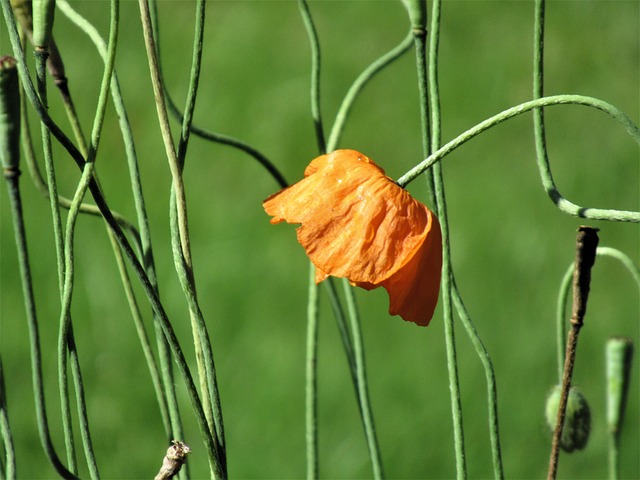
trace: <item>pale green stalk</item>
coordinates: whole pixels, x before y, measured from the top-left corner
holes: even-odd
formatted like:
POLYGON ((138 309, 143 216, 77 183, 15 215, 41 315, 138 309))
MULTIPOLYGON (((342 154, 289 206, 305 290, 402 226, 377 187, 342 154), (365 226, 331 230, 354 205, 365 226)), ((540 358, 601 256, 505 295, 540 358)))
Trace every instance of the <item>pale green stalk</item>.
MULTIPOLYGON (((627 115, 611 104, 595 98, 578 95, 554 95, 522 103, 497 114, 481 122, 458 136, 434 152, 430 156, 410 170, 397 181, 400 186, 405 187, 427 169, 445 156, 471 139, 488 129, 513 117, 537 108, 549 106, 573 104, 591 107, 607 113, 620 123, 636 142, 640 144, 640 130, 627 115)), ((640 222, 640 212, 583 207, 575 204, 563 197, 559 192, 555 191, 552 199, 559 209, 568 214, 591 219, 630 222, 636 223, 640 222)), ((547 175, 541 169, 541 175, 547 175)))
POLYGON ((0 360, 0 435, 4 450, 4 461, 0 462, 0 478, 8 480, 16 480, 16 463, 15 450, 13 442, 12 434, 9 422, 8 411, 5 392, 5 384, 1 357, 0 360))
MULTIPOLYGON (((66 352, 69 344, 74 346, 73 334, 70 311, 73 291, 75 266, 74 259, 74 247, 75 227, 81 204, 90 182, 94 178, 95 160, 99 144, 109 91, 109 87, 114 67, 119 21, 119 0, 112 0, 109 42, 107 58, 105 65, 91 137, 91 142, 83 172, 68 214, 65 236, 65 250, 64 287, 62 293, 62 303, 58 349, 61 395, 66 389, 66 352)), ((74 358, 73 369, 76 381, 76 393, 78 401, 81 434, 91 478, 98 479, 99 475, 90 437, 79 363, 77 359, 77 352, 75 348, 69 348, 74 358)))
POLYGON ((409 31, 409 34, 395 47, 370 65, 358 76, 349 89, 342 102, 335 119, 328 138, 326 151, 330 152, 338 146, 347 118, 356 99, 368 82, 378 73, 409 50, 413 43, 413 33, 409 31))
POLYGON ((175 267, 188 303, 202 395, 205 412, 214 443, 215 454, 213 462, 210 466, 214 476, 219 478, 226 477, 226 458, 221 407, 211 346, 203 316, 197 302, 188 228, 186 197, 182 175, 183 161, 190 129, 190 121, 195 103, 199 73, 199 66, 201 55, 204 14, 204 2, 199 1, 196 14, 196 29, 189 96, 183 124, 181 141, 177 152, 172 140, 161 77, 158 64, 157 49, 153 33, 149 4, 144 0, 139 2, 146 48, 159 123, 172 176, 172 182, 170 214, 172 219, 172 234, 179 242, 172 241, 175 267))
MULTIPOLYGON (((177 404, 173 372, 169 349, 160 324, 155 317, 154 322, 162 376, 160 377, 156 363, 130 282, 123 262, 122 253, 114 248, 115 254, 134 321, 151 375, 168 439, 183 438, 182 427, 177 404)), ((123 100, 117 75, 114 70, 111 80, 110 91, 118 118, 124 142, 137 217, 140 226, 139 241, 140 258, 144 259, 144 267, 154 288, 158 290, 148 218, 143 194, 137 155, 135 150, 131 128, 123 100)), ((95 27, 80 15, 64 0, 57 0, 57 5, 64 14, 91 38, 103 60, 107 60, 107 46, 95 27)), ((99 210, 95 207, 91 206, 99 216, 99 210)), ((111 237, 112 243, 116 242, 115 238, 111 237)))
POLYGON ((318 320, 319 314, 318 287, 315 282, 315 267, 310 261, 308 289, 307 320, 306 365, 306 387, 305 398, 306 414, 305 418, 306 436, 307 480, 317 479, 319 472, 318 447, 317 420, 317 364, 318 360, 317 353, 318 320))
MULTIPOLYGON (((65 275, 64 239, 62 229, 62 223, 60 211, 57 201, 57 184, 52 154, 51 135, 45 124, 41 124, 42 145, 46 171, 49 201, 52 218, 56 256, 58 280, 60 294, 62 297, 65 275)), ((70 405, 69 391, 66 366, 66 345, 64 351, 58 358, 59 366, 64 364, 64 368, 59 368, 60 401, 62 413, 62 423, 68 464, 71 471, 77 472, 77 465, 75 444, 73 434, 70 405)), ((35 68, 39 97, 45 108, 48 108, 46 76, 46 62, 49 52, 45 49, 35 48, 35 68)), ((66 337, 62 340, 66 343, 66 337)))
MULTIPOLYGON (((206 447, 207 453, 212 463, 216 462, 216 449, 197 390, 181 347, 170 322, 154 288, 130 244, 108 206, 96 182, 92 178, 89 182, 89 187, 96 204, 104 218, 116 236, 118 242, 140 282, 149 301, 162 326, 185 384, 200 431, 206 447)), ((28 71, 16 27, 12 20, 12 11, 8 0, 0 0, 14 56, 17 60, 18 69, 25 93, 39 118, 67 151, 79 167, 83 169, 85 161, 81 153, 50 117, 37 96, 28 71)))
MULTIPOLYGON (((431 169, 424 172, 432 199, 434 201, 442 233, 442 251, 441 292, 449 384, 457 478, 462 479, 466 478, 466 465, 462 409, 455 340, 455 334, 452 309, 452 283, 453 275, 450 255, 449 232, 444 183, 441 167, 437 162, 431 169)), ((428 67, 427 59, 426 13, 420 16, 423 24, 416 20, 412 20, 412 29, 416 52, 416 60, 422 124, 422 143, 426 155, 440 146, 440 111, 437 69, 440 11, 439 1, 434 1, 428 67)))

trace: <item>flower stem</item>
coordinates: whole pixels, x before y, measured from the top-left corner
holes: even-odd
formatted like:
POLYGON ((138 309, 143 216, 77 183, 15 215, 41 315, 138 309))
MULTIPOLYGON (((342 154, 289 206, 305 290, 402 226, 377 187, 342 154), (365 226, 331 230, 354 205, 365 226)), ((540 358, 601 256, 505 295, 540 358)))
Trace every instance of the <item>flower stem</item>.
MULTIPOLYGON (((511 118, 534 109, 547 106, 574 104, 591 107, 604 112, 611 116, 623 126, 636 142, 640 143, 640 130, 627 115, 611 104, 595 98, 578 95, 555 95, 525 102, 503 111, 479 123, 461 134, 434 152, 430 156, 403 175, 397 182, 401 187, 405 187, 427 169, 445 156, 471 139, 488 129, 511 118)), ((584 207, 575 204, 565 198, 556 190, 547 186, 546 189, 549 196, 560 210, 571 215, 591 219, 630 222, 640 223, 640 212, 584 207)), ((547 172, 541 171, 541 176, 545 176, 547 172)))
POLYGON ((317 360, 318 310, 318 287, 315 283, 315 266, 309 261, 310 272, 309 277, 309 290, 307 313, 306 389, 306 446, 307 468, 307 479, 309 480, 318 478, 319 469, 318 454, 317 413, 317 360))
POLYGON ((566 410, 567 402, 575 360, 578 339, 581 328, 583 326, 590 286, 591 269, 595 261, 596 251, 598 242, 597 229, 588 227, 579 227, 576 244, 576 258, 574 266, 573 285, 573 302, 571 320, 571 329, 568 336, 567 343, 561 393, 549 464, 548 479, 552 480, 556 478, 557 472, 560 443, 566 410))
MULTIPOLYGON (((453 275, 450 255, 449 232, 444 182, 441 165, 437 163, 429 171, 425 171, 428 185, 433 188, 437 213, 442 232, 443 257, 441 289, 450 396, 453 425, 457 479, 467 478, 461 402, 452 307, 452 283, 453 275)), ((440 10, 438 0, 433 2, 433 13, 431 37, 431 48, 427 68, 427 35, 425 29, 413 27, 413 34, 416 51, 416 66, 419 80, 418 84, 421 102, 422 136, 423 146, 427 149, 426 154, 438 148, 440 143, 440 126, 439 95, 437 76, 438 43, 440 10), (431 112, 428 111, 431 103, 431 112)))

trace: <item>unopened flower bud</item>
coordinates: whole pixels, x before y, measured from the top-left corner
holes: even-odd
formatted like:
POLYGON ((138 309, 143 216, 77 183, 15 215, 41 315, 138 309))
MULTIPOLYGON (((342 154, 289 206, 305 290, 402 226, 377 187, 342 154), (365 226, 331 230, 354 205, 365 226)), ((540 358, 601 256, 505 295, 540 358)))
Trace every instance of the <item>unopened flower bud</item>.
MULTIPOLYGON (((591 417, 590 410, 585 397, 581 392, 572 386, 569 391, 566 410, 560 443, 560 447, 565 451, 570 453, 576 450, 582 450, 586 446, 589 436, 591 424, 591 417)), ((561 386, 557 385, 551 392, 547 398, 546 407, 546 421, 552 432, 555 430, 561 394, 561 386)))

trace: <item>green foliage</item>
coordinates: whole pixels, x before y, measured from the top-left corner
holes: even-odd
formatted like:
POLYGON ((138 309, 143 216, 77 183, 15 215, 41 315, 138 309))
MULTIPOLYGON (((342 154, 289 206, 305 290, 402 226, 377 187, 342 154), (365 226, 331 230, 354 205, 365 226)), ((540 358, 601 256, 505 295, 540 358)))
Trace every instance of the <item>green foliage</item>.
MULTIPOLYGON (((280 187, 257 162, 239 150, 193 137, 189 143, 184 173, 192 255, 200 307, 210 333, 224 413, 229 475, 240 478, 303 477, 305 470, 304 391, 308 263, 290 228, 271 228, 260 202, 280 187)), ((567 266, 573 260, 574 231, 585 220, 564 214, 550 201, 539 179, 531 115, 525 113, 482 133, 441 160, 446 187, 453 267, 466 306, 496 368, 504 470, 508 478, 544 477, 550 448, 543 413, 548 386, 556 382, 556 295, 567 266)), ((209 2, 205 21, 202 64, 193 124, 243 140, 269 158, 290 182, 298 179, 319 148, 309 98, 311 52, 299 10, 294 2, 209 2)), ((169 441, 105 229, 99 217, 79 215, 75 229, 75 285, 71 309, 95 451, 103 478, 149 478, 158 471, 169 441)), ((385 473, 392 478, 451 478, 455 470, 441 305, 427 330, 387 316, 385 292, 356 292, 365 346, 370 396, 385 473)), ((439 59, 443 144, 495 114, 532 99, 533 6, 526 2, 443 2, 439 59)), ((640 118, 639 5, 636 1, 549 2, 545 35, 545 95, 578 94, 599 98, 622 109, 636 125, 640 118)), ((171 177, 158 125, 137 2, 122 2, 115 66, 133 134, 148 214, 161 299, 192 370, 196 372, 188 307, 173 263, 169 213, 171 177)), ((583 106, 563 105, 544 109, 548 153, 558 190, 578 205, 619 210, 639 210, 638 146, 619 124, 603 113, 583 106)), ((589 307, 573 376, 590 400, 592 434, 586 449, 560 459, 561 478, 601 478, 607 474, 604 341, 613 334, 640 339, 638 289, 618 263, 602 256, 594 266, 589 307)), ((322 49, 321 104, 324 116, 331 121, 355 78, 372 62, 401 42, 410 26, 401 2, 310 2, 310 8, 322 49)), ((423 160, 415 57, 406 54, 373 79, 356 99, 338 146, 359 149, 378 162, 396 179, 423 160)), ((16 449, 18 478, 49 477, 53 473, 39 445, 32 398, 28 337, 9 205, 3 192, 0 210, 0 343, 7 403, 16 449)), ((320 477, 362 478, 372 473, 349 370, 325 293, 319 290, 318 432, 320 477)), ((24 173, 20 181, 40 327, 47 403, 54 446, 64 451, 56 375, 56 344, 60 306, 49 204, 24 173)), ((456 326, 468 476, 477 479, 493 476, 483 370, 463 329, 456 326)), ((84 131, 91 132, 104 64, 82 32, 58 11, 53 33, 65 64, 70 88, 84 131)), ((166 87, 179 106, 188 98, 195 6, 185 2, 158 2, 159 44, 166 87)), ((137 218, 116 110, 108 104, 95 165, 108 204, 130 220, 137 218)), ((184 423, 184 439, 191 449, 188 465, 194 479, 209 475, 207 456, 182 382, 176 370, 177 395, 184 423)), ((637 225, 596 220, 601 244, 626 252, 637 266, 640 261, 637 225)), ((620 431, 620 478, 640 477, 640 437, 636 427, 620 431)), ((73 197, 81 176, 72 159, 54 142, 53 152, 60 196, 73 197)), ((73 6, 107 39, 109 4, 74 1, 73 6)), ((48 112, 71 138, 62 102, 51 89, 48 112)), ((136 279, 132 284, 147 331, 153 336, 152 313, 136 279)), ((638 387, 629 389, 625 422, 638 425, 638 387)), ((413 195, 427 203, 428 191, 419 179, 408 186, 413 195)), ((5 28, 0 29, 0 55, 12 53, 5 28)), ((29 109, 31 130, 38 133, 40 126, 29 109)), ((172 121, 175 140, 181 127, 172 121)), ((89 476, 81 461, 80 477, 89 476)))

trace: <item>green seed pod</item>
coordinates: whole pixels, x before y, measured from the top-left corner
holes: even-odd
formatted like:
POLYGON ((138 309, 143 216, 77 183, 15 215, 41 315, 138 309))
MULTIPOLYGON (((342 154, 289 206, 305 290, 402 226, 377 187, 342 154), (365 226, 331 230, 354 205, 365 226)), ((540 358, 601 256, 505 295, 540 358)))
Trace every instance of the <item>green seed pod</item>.
POLYGON ((17 62, 13 57, 8 56, 0 57, 0 160, 4 169, 9 170, 17 169, 19 164, 20 150, 20 116, 19 93, 17 62))
POLYGON ((40 48, 47 49, 51 41, 55 8, 55 0, 32 0, 33 32, 33 43, 36 48, 40 48))
POLYGON ((633 343, 630 338, 622 337, 612 337, 607 341, 606 348, 606 366, 607 388, 607 423, 609 431, 614 434, 618 433, 622 424, 628 391, 633 352, 633 343))
POLYGON ((402 2, 405 6, 409 14, 412 29, 419 31, 426 31, 427 12, 426 7, 426 0, 402 0, 402 2))
MULTIPOLYGON (((576 450, 582 450, 586 446, 589 437, 591 422, 590 410, 585 397, 582 393, 573 387, 570 387, 562 434, 560 440, 560 447, 565 451, 570 453, 576 450)), ((547 398, 545 414, 547 423, 552 432, 555 430, 561 394, 561 386, 555 386, 547 398)))

